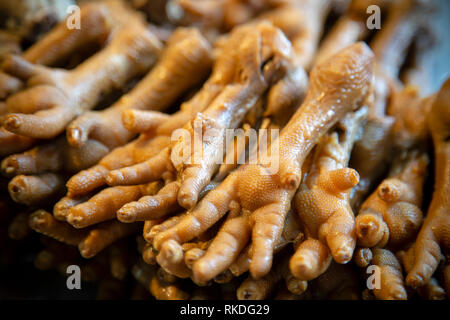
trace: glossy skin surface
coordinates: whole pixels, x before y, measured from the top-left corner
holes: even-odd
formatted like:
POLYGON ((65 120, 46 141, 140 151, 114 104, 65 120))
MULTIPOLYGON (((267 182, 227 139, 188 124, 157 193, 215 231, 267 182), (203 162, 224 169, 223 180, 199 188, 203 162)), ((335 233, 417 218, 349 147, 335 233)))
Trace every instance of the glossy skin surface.
POLYGON ((365 201, 362 205, 356 220, 356 231, 359 245, 363 247, 384 247, 388 245, 399 248, 408 243, 415 237, 418 230, 422 224, 423 216, 421 209, 423 193, 423 187, 429 160, 426 154, 413 151, 399 159, 392 169, 391 173, 365 201))
POLYGON ((132 139, 135 134, 126 129, 122 123, 121 118, 124 111, 129 109, 161 111, 168 107, 182 94, 203 80, 210 68, 212 51, 209 45, 199 32, 192 28, 179 28, 172 35, 154 68, 139 82, 137 86, 124 96, 115 104, 103 111, 97 111, 85 113, 70 124, 67 129, 67 138, 70 145, 76 147, 82 146, 89 140, 97 141, 110 149, 120 146, 132 139))
POLYGON ((437 267, 439 262, 441 253, 447 254, 450 247, 450 158, 450 144, 449 140, 450 130, 450 110, 448 103, 450 96, 450 80, 447 80, 442 87, 438 94, 428 117, 428 124, 433 140, 435 156, 435 183, 432 201, 429 208, 423 224, 417 237, 414 247, 414 263, 406 278, 406 282, 409 286, 418 287, 427 283, 437 267))
POLYGON ((379 267, 380 281, 380 287, 373 290, 373 292, 376 298, 382 300, 406 300, 407 296, 401 266, 395 255, 390 250, 376 248, 372 250, 373 252, 373 258, 370 264, 379 267))
POLYGON ((302 280, 312 280, 326 271, 331 262, 332 257, 339 263, 346 263, 351 259, 356 243, 354 220, 354 215, 350 205, 349 193, 352 187, 358 183, 359 177, 357 172, 347 167, 353 145, 360 133, 360 127, 367 113, 367 107, 345 117, 338 125, 341 133, 333 132, 329 137, 324 137, 322 142, 318 144, 312 167, 305 180, 301 185, 293 200, 294 207, 303 225, 307 239, 299 245, 290 262, 291 272, 298 278, 302 280))
POLYGON ((80 172, 69 180, 67 184, 69 197, 78 197, 106 184, 106 177, 110 171, 137 164, 151 158, 170 145, 170 136, 174 130, 182 127, 188 122, 195 118, 198 112, 204 111, 217 96, 223 88, 231 79, 234 68, 234 57, 228 53, 240 42, 240 35, 237 33, 235 38, 230 39, 222 47, 217 49, 216 57, 211 75, 198 92, 189 100, 181 104, 180 110, 173 114, 166 120, 160 122, 156 126, 154 121, 155 117, 146 117, 147 121, 133 117, 133 113, 128 113, 122 117, 125 126, 132 131, 136 131, 137 127, 147 126, 149 122, 153 125, 149 133, 142 133, 139 138, 121 147, 116 148, 103 158, 96 166, 80 172))
MULTIPOLYGON (((260 96, 267 90, 270 85, 284 75, 292 57, 292 50, 287 40, 280 31, 267 22, 262 22, 258 24, 239 27, 233 32, 236 37, 244 39, 234 53, 234 69, 231 76, 231 80, 205 110, 184 126, 186 134, 172 142, 170 146, 155 157, 141 164, 115 171, 109 173, 107 180, 109 185, 126 185, 140 183, 157 179, 165 175, 171 174, 178 177, 173 183, 178 185, 175 189, 178 204, 185 208, 192 208, 198 200, 199 194, 208 184, 218 168, 217 160, 223 158, 223 152, 222 143, 225 137, 226 129, 231 129, 239 126, 247 113, 255 104, 260 96), (202 150, 201 155, 195 154, 191 147, 196 126, 200 126, 203 133, 207 131, 210 136, 200 142, 202 150), (181 160, 173 161, 180 158, 179 152, 188 149, 191 154, 182 154, 181 160), (194 163, 185 163, 183 159, 194 160, 194 163)), ((120 215, 134 215, 140 210, 139 205, 145 207, 144 203, 133 203, 122 209, 120 215)))
POLYGON ((113 40, 101 51, 84 62, 76 68, 70 71, 45 69, 45 67, 32 65, 21 58, 16 57, 8 61, 10 70, 18 70, 25 73, 28 80, 29 88, 8 98, 6 102, 9 113, 4 119, 3 124, 6 129, 14 133, 34 138, 49 139, 61 133, 72 119, 95 106, 99 100, 102 94, 109 92, 114 88, 121 87, 133 77, 143 73, 155 62, 157 55, 161 49, 159 41, 137 20, 127 28, 117 32, 113 40))
MULTIPOLYGON (((153 243, 157 250, 166 240, 173 239, 182 243, 188 241, 204 231, 226 214, 231 203, 238 203, 244 218, 248 218, 250 228, 238 237, 232 237, 237 244, 227 244, 226 252, 234 258, 245 246, 247 237, 252 233, 252 251, 250 269, 252 276, 256 278, 262 277, 270 270, 272 259, 272 251, 280 235, 286 214, 289 209, 291 200, 300 182, 302 163, 321 135, 347 113, 358 107, 368 93, 372 71, 373 55, 365 44, 358 43, 348 48, 312 71, 310 86, 306 99, 287 125, 282 131, 279 138, 280 148, 280 170, 275 174, 269 174, 264 166, 256 165, 245 165, 231 174, 214 190, 206 195, 204 199, 175 226, 157 235, 153 243), (344 94, 336 97, 333 93, 338 86, 344 94), (341 99, 338 104, 335 99, 341 99)), ((194 277, 201 278, 203 273, 211 267, 209 262, 199 260, 194 267, 194 277)))

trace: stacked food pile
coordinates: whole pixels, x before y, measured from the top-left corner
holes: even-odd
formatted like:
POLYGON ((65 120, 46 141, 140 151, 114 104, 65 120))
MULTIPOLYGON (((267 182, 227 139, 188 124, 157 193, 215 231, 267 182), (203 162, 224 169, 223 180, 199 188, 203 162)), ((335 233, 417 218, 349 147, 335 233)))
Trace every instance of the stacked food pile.
POLYGON ((146 297, 146 289, 157 299, 405 299, 410 298, 445 299, 450 292, 450 268, 448 262, 450 218, 450 80, 446 81, 438 93, 430 93, 426 63, 431 35, 426 29, 433 2, 416 0, 338 1, 314 0, 212 0, 136 1, 79 1, 80 7, 20 54, 18 45, 4 55, 0 76, 0 147, 2 182, 2 248, 39 234, 43 249, 35 255, 34 264, 38 269, 66 271, 69 265, 80 266, 83 280, 99 282, 99 298, 123 297, 131 282, 134 286, 130 298, 146 297), (382 29, 373 28, 366 8, 381 9, 382 29), (269 134, 261 139, 252 139, 252 132, 269 134))

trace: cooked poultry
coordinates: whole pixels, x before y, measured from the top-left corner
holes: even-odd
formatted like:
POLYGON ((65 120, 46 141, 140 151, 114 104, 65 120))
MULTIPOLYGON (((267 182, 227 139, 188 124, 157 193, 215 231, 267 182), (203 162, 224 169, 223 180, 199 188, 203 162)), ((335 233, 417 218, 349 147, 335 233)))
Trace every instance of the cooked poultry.
POLYGON ((14 280, 15 264, 29 261, 35 268, 66 276, 78 266, 82 279, 97 288, 96 299, 210 300, 214 299, 357 300, 448 299, 450 293, 449 242, 449 179, 450 78, 434 93, 446 68, 433 68, 437 52, 445 52, 434 27, 434 16, 444 4, 427 0, 5 0, 0 3, 0 139, 0 264, 13 264, 1 274, 14 280), (381 29, 371 27, 381 13, 381 29))

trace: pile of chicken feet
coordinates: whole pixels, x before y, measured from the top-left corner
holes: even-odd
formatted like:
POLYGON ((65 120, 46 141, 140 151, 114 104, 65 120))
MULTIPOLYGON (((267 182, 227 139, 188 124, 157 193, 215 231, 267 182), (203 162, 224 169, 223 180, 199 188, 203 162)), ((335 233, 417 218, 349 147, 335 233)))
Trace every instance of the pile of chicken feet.
POLYGON ((98 299, 382 299, 447 299, 450 295, 450 79, 436 92, 429 91, 429 71, 425 66, 434 40, 426 21, 437 3, 420 0, 333 1, 321 0, 196 0, 140 1, 101 0, 79 2, 81 28, 69 29, 64 19, 30 46, 17 45, 0 57, 0 142, 1 174, 0 255, 3 263, 11 263, 12 252, 28 241, 40 247, 33 255, 36 269, 57 271, 66 276, 67 265, 80 265, 82 280, 98 283, 98 299), (382 29, 368 29, 366 8, 373 3, 382 8, 382 29), (247 133, 276 132, 254 142, 247 133), (197 134, 205 134, 194 151, 190 147, 197 134), (241 133, 244 139, 228 136, 229 131, 241 133), (269 158, 259 151, 270 148, 269 158))

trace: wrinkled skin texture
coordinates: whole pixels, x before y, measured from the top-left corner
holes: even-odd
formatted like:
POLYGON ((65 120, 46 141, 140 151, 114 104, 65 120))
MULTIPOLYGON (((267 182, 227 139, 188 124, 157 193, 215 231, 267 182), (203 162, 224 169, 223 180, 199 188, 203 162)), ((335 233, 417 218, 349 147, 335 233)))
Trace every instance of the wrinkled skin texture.
POLYGON ((380 300, 406 300, 407 296, 401 266, 395 255, 391 251, 384 249, 376 248, 372 250, 373 254, 373 258, 370 264, 379 268, 380 282, 380 287, 372 289, 376 298, 380 300))
POLYGON ((106 184, 105 179, 109 171, 144 160, 156 154, 170 143, 170 137, 164 135, 156 136, 149 134, 143 133, 135 140, 123 146, 114 149, 98 162, 98 164, 85 170, 79 172, 70 178, 67 183, 68 192, 68 196, 72 198, 77 198, 86 194, 106 184))
MULTIPOLYGON (((56 26, 23 53, 22 57, 29 62, 42 65, 51 66, 56 64, 78 49, 94 43, 103 44, 107 39, 113 28, 111 21, 107 20, 114 2, 112 0, 109 5, 100 2, 92 3, 86 3, 80 7, 80 28, 68 29, 65 20, 56 26)), ((0 75, 0 90, 2 98, 17 91, 21 87, 11 86, 11 81, 15 82, 21 79, 10 78, 8 74, 2 72, 0 75)))
POLYGON ((291 271, 294 276, 302 280, 312 280, 325 272, 331 262, 331 257, 339 263, 346 263, 351 259, 356 243, 354 216, 349 199, 350 189, 357 184, 359 178, 357 172, 347 167, 353 143, 358 137, 360 127, 367 113, 367 107, 344 118, 338 125, 342 133, 333 133, 327 137, 318 145, 312 167, 305 180, 294 197, 294 207, 304 227, 307 239, 299 245, 290 262, 291 271))
POLYGON ((357 273, 353 270, 351 265, 348 264, 344 265, 332 262, 326 272, 317 278, 308 283, 309 289, 304 294, 302 299, 323 300, 358 300, 360 297, 359 290, 358 277, 357 273))
POLYGON ((129 130, 134 131, 138 130, 141 126, 147 126, 149 122, 153 125, 149 132, 144 132, 140 137, 124 146, 114 149, 107 155, 95 166, 87 170, 80 172, 69 180, 67 184, 69 197, 78 197, 106 184, 106 177, 111 170, 118 169, 140 163, 156 155, 170 145, 170 136, 174 130, 180 128, 188 122, 195 118, 198 112, 202 112, 217 96, 226 84, 230 81, 233 74, 235 61, 233 55, 228 54, 241 42, 242 33, 234 33, 235 37, 230 37, 223 46, 218 49, 212 73, 199 91, 189 100, 181 104, 179 111, 171 115, 169 119, 162 121, 159 125, 155 125, 155 117, 145 117, 144 119, 133 117, 134 113, 129 111, 123 119, 124 124, 129 130))
POLYGON ((420 97, 419 88, 414 86, 406 86, 402 91, 394 93, 391 98, 391 101, 387 109, 387 114, 395 118, 395 122, 393 126, 393 138, 395 142, 395 146, 399 149, 406 149, 423 145, 427 143, 429 138, 429 133, 426 119, 429 112, 435 99, 435 94, 425 98, 420 97))
MULTIPOLYGON (((395 299, 402 298, 443 299, 449 286, 447 235, 448 224, 442 213, 434 214, 421 240, 426 246, 412 244, 422 223, 421 188, 426 177, 426 161, 416 159, 397 165, 394 160, 404 151, 433 151, 427 118, 436 96, 423 97, 426 79, 419 77, 419 90, 395 79, 412 37, 417 32, 413 0, 402 0, 390 7, 390 11, 372 45, 378 60, 374 70, 375 86, 344 115, 332 115, 341 120, 329 127, 318 119, 343 103, 337 99, 351 91, 332 88, 338 98, 329 104, 327 90, 319 90, 317 101, 325 101, 329 110, 311 105, 307 116, 292 115, 304 101, 308 83, 306 69, 315 64, 319 66, 342 49, 367 35, 365 20, 367 6, 373 4, 383 7, 392 0, 333 0, 331 6, 350 6, 322 43, 318 55, 315 51, 328 10, 325 6, 316 11, 326 1, 270 0, 173 1, 193 5, 191 13, 198 14, 202 33, 214 46, 215 65, 211 76, 200 91, 190 90, 184 80, 181 62, 189 62, 183 48, 173 51, 171 63, 155 72, 154 80, 162 74, 170 74, 168 81, 148 81, 155 94, 143 87, 133 101, 130 96, 102 111, 84 111, 65 127, 68 132, 46 141, 0 129, 0 155, 3 159, 1 173, 11 179, 9 191, 16 201, 48 208, 61 193, 67 177, 79 172, 69 181, 69 193, 55 205, 53 215, 44 211, 31 214, 30 225, 46 239, 62 245, 57 249, 46 244, 35 260, 36 267, 64 272, 68 264, 81 265, 83 280, 99 282, 99 298, 123 298, 128 290, 121 281, 140 257, 125 254, 134 237, 143 227, 134 221, 145 221, 143 236, 137 236, 138 252, 150 267, 137 262, 133 271, 139 287, 158 299, 231 298, 259 299, 273 297, 289 299, 355 299, 371 299, 395 299), (215 119, 203 115, 225 91, 235 93, 227 87, 241 85, 240 79, 253 77, 238 68, 234 53, 250 38, 244 32, 232 41, 230 32, 218 37, 216 28, 223 31, 248 21, 254 29, 262 20, 267 20, 282 31, 292 44, 293 58, 286 71, 275 75, 265 88, 252 88, 246 92, 259 96, 253 105, 240 96, 226 95, 235 111, 249 110, 241 122, 241 115, 233 114, 233 127, 247 129, 289 129, 299 119, 312 127, 328 127, 322 131, 305 128, 304 140, 313 146, 300 146, 294 133, 278 139, 287 147, 282 152, 284 161, 280 174, 273 174, 266 165, 215 166, 208 177, 193 176, 209 185, 186 184, 186 191, 199 195, 187 201, 180 197, 184 171, 191 169, 170 159, 185 141, 170 141, 171 132, 182 127, 194 133, 193 119, 200 121, 205 129, 216 126, 215 119), (348 248, 353 248, 356 231, 353 215, 376 185, 380 185, 360 211, 383 224, 381 239, 375 239, 373 247, 361 241, 353 252, 353 262, 362 269, 374 264, 380 268, 383 286, 377 291, 362 288, 361 271, 346 261, 348 248), (366 131, 352 154, 352 163, 360 174, 360 184, 355 186, 357 174, 345 161, 338 169, 329 163, 349 156, 351 152, 338 152, 345 130, 340 122, 369 105, 369 121, 358 126, 366 131), (109 182, 108 174, 136 164, 147 163, 149 159, 160 160, 136 176, 147 179, 115 183, 109 182), (308 260, 317 262, 313 273, 294 276, 288 264, 309 249, 308 260), (408 288, 403 278, 419 263, 432 276, 423 284, 408 288), (295 201, 303 186, 312 197, 295 201), (167 101, 193 96, 179 107, 167 101), (181 110, 173 114, 161 113, 167 105, 181 110), (296 207, 310 208, 297 218, 296 207), (326 234, 333 234, 337 239, 329 246, 326 234), (426 248, 430 252, 416 256, 416 251, 426 248), (79 251, 87 258, 96 257, 85 264, 79 251), (404 274, 392 253, 402 262, 404 274), (141 97, 153 101, 144 106, 141 97), (203 197, 209 190, 216 196, 203 197)), ((0 73, 0 100, 27 88, 26 61, 38 65, 74 67, 82 55, 108 45, 117 37, 122 23, 108 13, 109 6, 117 0, 105 0, 82 7, 83 28, 88 25, 91 30, 68 32, 67 28, 56 28, 49 39, 38 43, 35 58, 7 62, 5 71, 12 66, 17 74, 0 73), (68 66, 64 65, 69 54, 81 48, 68 66), (88 16, 86 8, 94 8, 88 16)), ((19 213, 4 225, 15 239, 26 237, 30 230, 26 223, 31 211, 19 213)), ((146 26, 165 46, 176 29, 170 25, 146 26)), ((266 76, 275 70, 270 57, 258 67, 248 64, 250 71, 266 76)), ((5 100, 0 102, 0 117, 8 116, 11 112, 5 100)), ((445 113, 440 109, 432 124, 445 122, 445 113)), ((203 78, 192 64, 187 73, 203 78)), ((233 145, 222 154, 226 157, 239 146, 233 145)), ((160 62, 169 55, 162 51, 157 55, 160 62)), ((2 190, 7 191, 7 179, 1 179, 2 190)), ((439 202, 447 208, 446 198, 441 196, 439 202)), ((173 43, 182 46, 184 36, 173 43)), ((137 82, 127 81, 125 90, 137 82)), ((4 237, 0 234, 0 246, 4 248, 4 237)), ((204 145, 217 145, 214 138, 204 145)), ((133 6, 147 1, 133 0, 133 6)), ((448 131, 440 141, 448 141, 448 131)), ((251 61, 250 53, 241 60, 251 61)), ((192 49, 203 51, 201 44, 192 49)), ((322 72, 323 79, 331 78, 322 72)))
MULTIPOLYGON (((435 277, 437 274, 435 273, 428 282, 421 286, 416 288, 416 291, 421 298, 429 300, 444 300, 446 297, 446 289, 442 288, 439 282, 435 277)), ((406 274, 408 274, 413 266, 415 261, 414 250, 414 246, 412 246, 407 250, 401 250, 396 253, 396 256, 401 263, 406 274)), ((440 279, 445 288, 445 279, 440 279)), ((439 260, 443 260, 442 256, 439 260)))
POLYGON ((124 8, 121 12, 120 19, 128 19, 128 22, 122 21, 122 25, 114 33, 112 39, 105 48, 72 70, 50 69, 43 66, 31 64, 23 58, 17 56, 7 59, 3 67, 7 72, 27 81, 28 89, 7 98, 6 103, 9 114, 4 117, 3 122, 4 128, 13 133, 33 138, 47 139, 52 138, 61 133, 72 119, 95 106, 103 94, 108 93, 113 89, 122 87, 128 80, 145 72, 154 63, 161 50, 162 44, 146 27, 140 16, 124 8))
POLYGON ((413 151, 400 157, 391 169, 391 173, 365 201, 362 205, 356 220, 356 230, 358 241, 358 245, 364 247, 383 247, 387 245, 397 248, 401 247, 412 240, 416 235, 422 223, 423 215, 421 210, 423 194, 422 190, 426 175, 429 160, 426 154, 413 151))
MULTIPOLYGON (((307 155, 322 135, 347 113, 356 109, 368 94, 372 73, 373 54, 362 42, 347 48, 323 64, 312 71, 309 90, 304 102, 281 133, 279 139, 274 143, 279 143, 280 157, 279 172, 270 173, 270 168, 262 165, 244 165, 231 174, 214 190, 206 195, 204 199, 175 226, 157 235, 154 240, 154 246, 158 250, 166 240, 173 239, 182 243, 188 241, 206 230, 227 213, 231 205, 239 204, 243 215, 235 219, 248 218, 249 226, 246 233, 241 233, 238 238, 234 238, 235 244, 227 245, 220 254, 237 255, 247 244, 246 240, 252 232, 252 250, 250 266, 250 272, 254 278, 260 278, 269 272, 272 262, 272 252, 281 232, 285 217, 290 207, 290 202, 300 183, 302 165, 307 155), (348 94, 338 96, 342 103, 336 105, 336 86, 348 94)), ((208 264, 194 266, 194 277, 201 278, 203 272, 209 268, 208 264)))
POLYGON ((125 203, 133 201, 145 195, 152 195, 161 189, 161 183, 155 182, 149 184, 133 186, 114 187, 104 189, 86 201, 75 205, 69 208, 65 220, 73 226, 77 228, 84 228, 97 223, 109 220, 115 219, 117 210, 125 203))
POLYGON ((450 110, 448 103, 450 96, 450 80, 446 80, 438 94, 428 117, 428 125, 433 141, 435 157, 435 183, 432 201, 429 208, 423 224, 417 237, 414 247, 414 263, 406 278, 407 285, 413 287, 418 287, 427 283, 437 267, 439 262, 441 253, 447 254, 450 247, 450 158, 450 144, 449 140, 450 132, 450 110))
MULTIPOLYGON (((80 28, 68 29, 65 20, 54 28, 39 41, 33 45, 21 55, 21 59, 29 62, 35 64, 51 66, 59 63, 75 52, 79 49, 91 45, 102 45, 112 38, 120 25, 129 14, 121 15, 114 14, 123 11, 123 4, 115 0, 102 2, 88 3, 81 6, 80 11, 80 28)), ((31 75, 19 65, 6 61, 2 67, 0 74, 0 96, 3 100, 8 96, 22 89, 31 75)), ((8 131, 2 126, 0 129, 0 155, 7 155, 18 152, 24 151, 37 142, 35 138, 30 137, 17 134, 8 131)), ((36 93, 30 92, 31 98, 35 97, 40 98, 36 93)), ((28 100, 21 102, 28 103, 28 100)))
POLYGON ((322 28, 326 17, 330 9, 330 5, 329 1, 317 0, 296 2, 293 1, 287 4, 263 14, 259 15, 256 19, 265 19, 272 22, 276 26, 282 30, 291 42, 296 55, 294 64, 309 70, 322 33, 322 28))
POLYGON ((171 6, 176 7, 176 11, 181 13, 182 14, 173 15, 172 19, 177 21, 177 23, 198 25, 206 29, 213 29, 223 31, 229 30, 238 25, 247 22, 260 12, 265 9, 271 6, 271 1, 235 0, 205 0, 201 1, 183 0, 175 0, 170 3, 171 6))
POLYGON ((332 28, 330 32, 326 36, 322 42, 320 46, 319 50, 314 58, 314 64, 319 64, 326 60, 332 55, 358 40, 362 39, 367 31, 365 24, 346 15, 341 17, 332 28))
POLYGON ((96 111, 85 113, 70 124, 67 129, 67 138, 70 145, 76 147, 82 146, 88 141, 97 141, 110 149, 125 144, 136 134, 128 130, 122 123, 122 113, 129 109, 162 111, 168 107, 182 94, 202 81, 210 68, 212 51, 209 45, 199 32, 192 28, 180 28, 175 30, 168 42, 157 64, 138 84, 135 88, 125 95, 115 104, 103 111, 96 111))
MULTIPOLYGON (((204 86, 204 90, 197 93, 180 111, 152 130, 148 130, 137 140, 123 147, 115 149, 96 166, 79 173, 68 181, 69 197, 80 195, 104 184, 104 179, 108 173, 108 169, 115 169, 145 160, 139 157, 149 158, 157 163, 151 168, 156 172, 174 167, 169 161, 170 150, 167 146, 168 135, 185 119, 194 116, 196 110, 201 111, 218 93, 226 81, 235 76, 226 73, 230 71, 226 69, 232 61, 222 56, 211 77, 204 86), (154 135, 152 131, 156 131, 156 137, 152 139, 154 135)), ((77 208, 57 205, 55 215, 62 218, 64 215, 70 223, 77 227, 81 227, 113 218, 120 206, 131 202, 128 207, 133 205, 135 201, 144 196, 149 196, 153 194, 135 186, 124 187, 116 186, 101 192, 85 204, 77 204, 77 208), (114 206, 102 206, 101 203, 107 203, 114 198, 114 206), (115 198, 114 194, 120 195, 115 198)), ((243 107, 238 113, 234 112, 240 106, 237 101, 251 100, 247 103, 251 106, 254 96, 258 95, 258 90, 263 90, 269 83, 260 82, 253 78, 255 84, 247 90, 242 90, 243 84, 228 85, 224 95, 220 94, 218 100, 205 114, 216 118, 225 124, 231 122, 232 126, 239 124, 240 120, 246 113, 243 107), (231 96, 230 110, 221 108, 231 96), (241 95, 235 102, 234 94, 241 95)), ((151 178, 140 176, 141 179, 155 180, 164 179, 166 186, 154 197, 150 197, 151 205, 157 208, 152 213, 163 216, 177 208, 176 199, 178 189, 182 187, 179 181, 174 181, 174 175, 170 172, 160 174, 152 172, 151 178)), ((275 29, 264 22, 261 26, 262 33, 270 39, 274 37, 280 41, 273 42, 284 48, 286 39, 275 29)), ((146 124, 140 122, 140 114, 135 111, 128 113, 124 119, 128 128, 139 129, 148 129, 146 124)), ((123 221, 130 222, 144 219, 127 215, 122 208, 118 213, 118 217, 123 221)), ((246 62, 248 48, 246 43, 242 51, 242 63, 246 62)), ((186 175, 196 176, 196 169, 194 165, 186 175)), ((269 69, 269 79, 278 72, 269 69)), ((280 57, 275 57, 273 65, 278 65, 280 57)), ((241 38, 249 29, 245 33, 237 32, 237 39, 241 38)), ((194 195, 198 197, 203 187, 198 185, 200 191, 194 195)), ((145 116, 149 121, 153 121, 155 117, 145 116)), ((281 69, 285 68, 284 61, 280 61, 281 69)), ((192 183, 187 176, 185 184, 192 183)), ((235 43, 236 39, 231 39, 229 45, 235 43)), ((215 147, 217 143, 212 143, 211 149, 215 147)), ((276 52, 282 56, 285 52, 276 52)), ((251 44, 256 39, 252 37, 251 44)), ((209 157, 206 161, 212 161, 209 157)), ((145 197, 143 201, 150 198, 145 197)), ((122 170, 127 172, 127 168, 122 170)))
MULTIPOLYGON (((366 24, 368 6, 372 5, 376 5, 383 10, 391 1, 389 0, 353 0, 344 2, 349 3, 347 12, 340 17, 332 27, 321 42, 320 47, 314 58, 314 64, 319 64, 323 62, 331 56, 354 42, 362 40, 367 36, 368 30, 366 24)), ((331 4, 335 6, 343 7, 342 3, 335 1, 331 4)))
POLYGON ((133 275, 137 281, 141 284, 148 290, 149 290, 154 297, 159 300, 186 300, 189 298, 189 294, 180 288, 179 283, 174 283, 170 284, 165 282, 158 278, 157 273, 157 268, 154 266, 149 266, 141 263, 133 266, 132 271, 133 275))
MULTIPOLYGON (((246 114, 255 104, 260 96, 267 90, 270 85, 284 75, 292 59, 292 50, 287 40, 280 31, 267 22, 262 22, 257 25, 243 26, 237 29, 233 33, 246 35, 241 43, 234 53, 235 64, 231 81, 212 102, 204 112, 184 126, 183 135, 178 137, 170 146, 155 157, 141 164, 110 172, 107 179, 109 185, 126 185, 140 183, 157 179, 165 175, 178 176, 170 193, 176 194, 177 203, 184 208, 192 208, 198 200, 199 194, 210 181, 213 175, 219 167, 217 163, 224 155, 223 144, 225 137, 226 129, 232 129, 240 125, 246 114), (200 141, 195 141, 199 129, 206 136, 200 141), (201 148, 195 146, 201 142, 201 148)), ((131 203, 119 213, 123 215, 129 215, 131 218, 139 212, 141 206, 145 208, 149 203, 131 203)))

